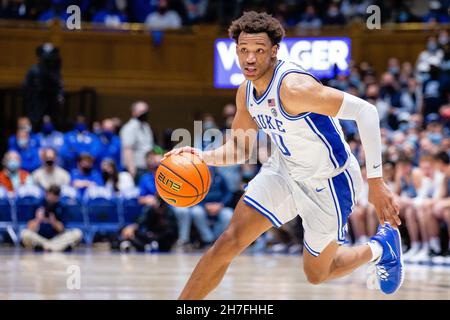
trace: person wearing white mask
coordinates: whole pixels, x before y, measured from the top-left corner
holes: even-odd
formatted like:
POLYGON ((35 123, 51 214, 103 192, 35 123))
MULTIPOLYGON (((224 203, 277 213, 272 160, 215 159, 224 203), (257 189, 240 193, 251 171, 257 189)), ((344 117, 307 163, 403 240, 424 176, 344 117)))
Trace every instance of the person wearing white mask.
POLYGON ((9 192, 14 192, 19 186, 24 185, 29 185, 33 183, 33 181, 30 175, 27 171, 20 169, 21 165, 21 159, 19 153, 15 151, 8 151, 5 155, 3 159, 2 164, 4 168, 0 173, 0 186, 2 186, 9 192))

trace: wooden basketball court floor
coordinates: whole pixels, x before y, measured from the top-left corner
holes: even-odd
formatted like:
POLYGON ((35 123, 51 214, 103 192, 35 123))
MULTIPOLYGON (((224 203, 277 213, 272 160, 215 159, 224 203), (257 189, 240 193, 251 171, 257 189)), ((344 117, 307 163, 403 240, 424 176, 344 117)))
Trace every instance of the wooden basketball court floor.
MULTIPOLYGON (((0 252, 0 299, 162 299, 176 299, 199 258, 200 254, 124 254, 90 250, 68 254, 46 253, 27 253, 22 250, 2 250, 0 252), (67 286, 69 277, 75 275, 74 270, 79 270, 80 289, 67 286)), ((235 260, 220 286, 207 298, 212 299, 261 299, 265 300, 288 299, 421 299, 450 299, 450 266, 433 267, 408 265, 404 285, 395 295, 386 296, 377 291, 366 289, 366 267, 362 268, 347 277, 316 286, 310 285, 303 274, 301 257, 289 255, 242 255, 235 260)))

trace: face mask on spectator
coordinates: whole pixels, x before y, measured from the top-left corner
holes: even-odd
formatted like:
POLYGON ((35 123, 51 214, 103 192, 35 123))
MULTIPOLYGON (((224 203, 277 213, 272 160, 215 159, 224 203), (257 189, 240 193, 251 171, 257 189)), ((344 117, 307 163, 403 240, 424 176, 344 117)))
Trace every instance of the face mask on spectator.
POLYGON ((53 166, 54 164, 54 160, 48 159, 50 160, 46 160, 45 162, 47 166, 53 166))
POLYGON ((87 128, 85 123, 79 122, 75 124, 75 130, 80 131, 78 132, 82 132, 86 130, 87 128))
POLYGON ((42 128, 42 132, 47 135, 52 133, 54 131, 54 127, 52 123, 46 123, 44 124, 43 124, 42 128))
POLYGON ((92 172, 92 167, 90 166, 83 166, 85 167, 81 167, 81 171, 85 174, 90 174, 91 170, 92 172))
POLYGON ((408 140, 411 144, 416 145, 418 141, 418 139, 417 135, 413 134, 407 136, 407 142, 408 140))
POLYGON ((334 7, 333 7, 329 9, 328 12, 328 16, 333 17, 334 17, 338 16, 339 12, 339 9, 334 7))
POLYGON ((16 172, 20 167, 20 162, 16 160, 9 160, 6 165, 7 169, 11 172, 16 172))
POLYGON ((398 74, 400 70, 399 69, 398 67, 390 67, 389 69, 389 73, 394 74, 394 75, 398 74))
POLYGON ((438 44, 433 41, 430 42, 428 42, 427 47, 428 51, 432 52, 436 51, 438 47, 437 45, 438 44))
POLYGON ((19 129, 20 130, 26 131, 26 132, 30 133, 32 129, 31 126, 27 125, 22 125, 24 126, 20 126, 19 129))
POLYGON ((28 139, 19 139, 18 138, 17 143, 20 148, 25 148, 28 144, 28 139))
POLYGON ((433 144, 438 145, 441 143, 442 137, 439 133, 429 133, 428 136, 429 140, 430 139, 433 144))
POLYGON ((150 113, 147 112, 145 112, 143 113, 137 117, 138 120, 142 122, 146 122, 148 118, 148 114, 150 113))
POLYGON ((210 121, 205 121, 203 125, 204 129, 205 130, 211 129, 216 127, 215 126, 214 122, 210 121))
POLYGON ((428 73, 422 73, 418 75, 419 81, 422 83, 430 79, 430 74, 428 73))
POLYGON ((104 130, 103 133, 103 135, 106 139, 111 140, 111 139, 113 136, 113 132, 109 130, 104 130))
POLYGON ((110 179, 113 175, 114 174, 106 170, 102 170, 102 176, 104 181, 106 181, 110 179))

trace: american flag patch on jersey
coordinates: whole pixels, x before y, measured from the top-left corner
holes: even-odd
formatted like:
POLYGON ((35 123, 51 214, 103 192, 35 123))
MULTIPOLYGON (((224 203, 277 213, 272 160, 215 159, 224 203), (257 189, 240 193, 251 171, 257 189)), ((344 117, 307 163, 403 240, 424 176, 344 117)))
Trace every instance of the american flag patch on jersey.
POLYGON ((275 99, 268 99, 268 106, 271 107, 275 107, 275 99))

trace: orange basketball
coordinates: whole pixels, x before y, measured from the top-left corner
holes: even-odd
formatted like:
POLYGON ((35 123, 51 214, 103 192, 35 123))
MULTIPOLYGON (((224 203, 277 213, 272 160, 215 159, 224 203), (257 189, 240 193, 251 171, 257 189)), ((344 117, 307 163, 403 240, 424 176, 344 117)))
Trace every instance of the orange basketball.
POLYGON ((183 152, 177 155, 172 155, 164 159, 160 164, 155 174, 156 187, 159 194, 168 204, 179 207, 188 207, 196 204, 203 200, 209 190, 211 179, 209 170, 207 166, 199 156, 187 152, 183 152))

